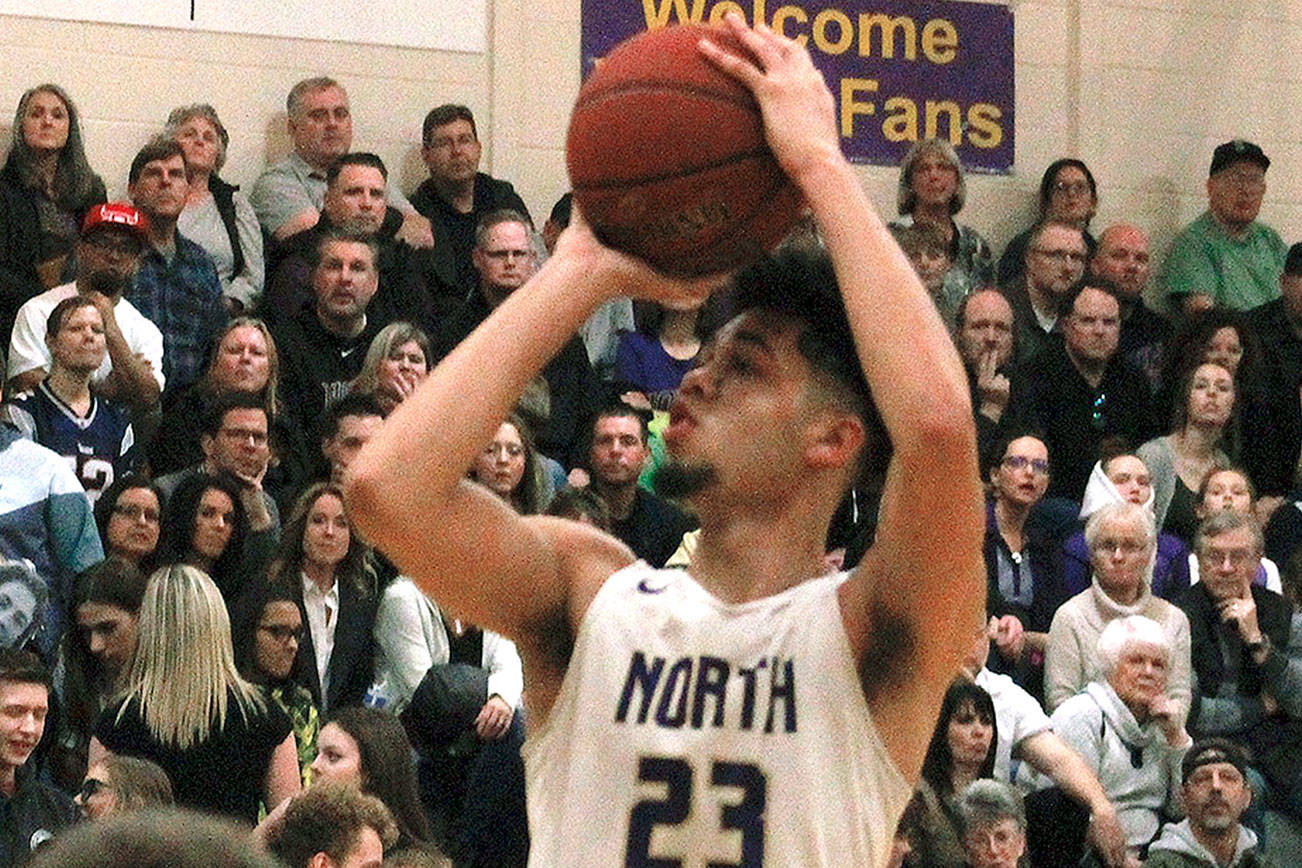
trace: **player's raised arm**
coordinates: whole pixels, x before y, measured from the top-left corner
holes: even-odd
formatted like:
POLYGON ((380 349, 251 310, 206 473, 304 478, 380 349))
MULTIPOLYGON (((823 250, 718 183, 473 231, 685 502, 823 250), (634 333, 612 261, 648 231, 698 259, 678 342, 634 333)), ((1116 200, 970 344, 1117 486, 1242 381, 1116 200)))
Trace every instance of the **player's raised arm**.
POLYGON ((983 615, 982 522, 973 425, 965 374, 940 318, 909 263, 870 204, 854 172, 840 152, 832 97, 803 47, 764 28, 749 30, 737 15, 726 20, 758 62, 735 58, 703 42, 705 55, 751 88, 763 109, 767 140, 784 170, 804 194, 824 234, 844 300, 861 363, 894 448, 875 545, 842 593, 842 609, 874 718, 900 768, 911 775, 920 768, 928 736, 916 721, 931 719, 983 615))
POLYGON ((526 386, 598 306, 615 296, 705 292, 697 287, 669 283, 632 260, 601 247, 579 219, 560 239, 555 254, 527 284, 510 294, 476 330, 440 363, 418 390, 408 397, 350 465, 347 483, 351 511, 365 536, 443 605, 474 622, 527 642, 527 633, 559 613, 581 615, 570 608, 570 580, 589 554, 607 574, 632 557, 614 540, 556 520, 520 517, 490 493, 465 480, 467 468, 512 408, 526 386))

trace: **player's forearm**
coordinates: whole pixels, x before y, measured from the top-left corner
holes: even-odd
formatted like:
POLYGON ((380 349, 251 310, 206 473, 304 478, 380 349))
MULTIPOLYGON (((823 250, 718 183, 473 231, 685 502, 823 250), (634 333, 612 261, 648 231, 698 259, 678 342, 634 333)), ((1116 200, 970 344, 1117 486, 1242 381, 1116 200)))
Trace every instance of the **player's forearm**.
POLYGON ((440 363, 421 386, 398 407, 375 438, 364 447, 349 468, 350 486, 358 496, 357 520, 365 533, 382 546, 386 535, 408 524, 402 513, 414 508, 422 515, 448 501, 477 454, 514 406, 526 385, 564 345, 583 321, 608 297, 579 259, 560 256, 551 259, 528 284, 515 292, 440 363))
POLYGON ((934 451, 934 444, 918 437, 952 429, 974 439, 967 379, 951 341, 930 298, 885 225, 869 203, 852 168, 839 155, 827 157, 816 169, 797 179, 823 231, 843 295, 862 364, 874 394, 875 401, 897 449, 912 445, 934 451))

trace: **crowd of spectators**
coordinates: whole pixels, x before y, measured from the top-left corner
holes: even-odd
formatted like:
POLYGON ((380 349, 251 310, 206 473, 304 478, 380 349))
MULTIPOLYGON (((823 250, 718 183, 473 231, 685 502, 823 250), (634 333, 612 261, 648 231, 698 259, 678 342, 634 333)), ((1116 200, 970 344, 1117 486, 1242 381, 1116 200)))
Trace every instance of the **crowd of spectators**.
MULTIPOLYGON (((460 105, 433 108, 421 129, 428 178, 406 198, 378 156, 353 150, 348 93, 329 77, 296 83, 286 99, 292 152, 243 191, 220 176, 230 137, 211 105, 177 107, 130 165, 127 202, 111 202, 86 160, 75 103, 59 86, 41 85, 22 95, 0 181, 0 344, 7 349, 0 460, 0 635, 16 650, 0 652, 0 863, 21 865, 51 837, 51 865, 89 837, 60 832, 81 813, 124 842, 158 829, 107 817, 174 805, 257 825, 253 838, 286 864, 423 864, 440 852, 458 866, 524 866, 528 850, 522 759, 529 680, 513 642, 442 608, 351 527, 345 482, 352 457, 439 362, 534 273, 571 215, 564 195, 540 233, 511 183, 482 173, 475 117, 460 105)), ((1170 313, 1151 308, 1149 238, 1127 222, 1089 233, 1099 194, 1091 170, 1076 158, 1054 161, 1039 186, 1040 219, 996 255, 978 230, 955 221, 968 196, 959 159, 950 143, 930 138, 911 147, 899 171, 897 238, 950 329, 969 376, 987 502, 987 629, 940 709, 917 793, 899 826, 897 865, 1169 865, 1193 852, 1268 862, 1265 811, 1302 819, 1302 622, 1293 610, 1302 584, 1302 252, 1257 220, 1270 159, 1241 139, 1214 149, 1206 212, 1179 235, 1161 275, 1170 313)), ((729 308, 726 288, 699 309, 669 310, 621 301, 604 306, 544 368, 465 474, 523 514, 555 514, 606 529, 652 565, 690 565, 696 519, 655 489, 669 402, 729 308)), ((852 568, 872 540, 878 487, 868 472, 828 528, 828 569, 852 568)))

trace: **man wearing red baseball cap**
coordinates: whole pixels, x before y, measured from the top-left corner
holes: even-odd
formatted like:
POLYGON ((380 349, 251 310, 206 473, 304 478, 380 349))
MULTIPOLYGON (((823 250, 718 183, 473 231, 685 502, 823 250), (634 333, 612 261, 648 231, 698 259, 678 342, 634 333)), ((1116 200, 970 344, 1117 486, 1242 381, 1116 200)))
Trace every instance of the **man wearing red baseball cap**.
POLYGON ((49 290, 28 300, 18 311, 11 339, 7 372, 8 388, 11 393, 31 389, 44 378, 52 362, 44 339, 49 315, 60 301, 79 293, 94 300, 104 319, 108 356, 93 378, 98 394, 139 411, 156 404, 163 386, 163 340, 158 328, 121 296, 132 284, 147 238, 147 217, 125 202, 96 205, 86 215, 76 250, 77 272, 76 281, 49 290))

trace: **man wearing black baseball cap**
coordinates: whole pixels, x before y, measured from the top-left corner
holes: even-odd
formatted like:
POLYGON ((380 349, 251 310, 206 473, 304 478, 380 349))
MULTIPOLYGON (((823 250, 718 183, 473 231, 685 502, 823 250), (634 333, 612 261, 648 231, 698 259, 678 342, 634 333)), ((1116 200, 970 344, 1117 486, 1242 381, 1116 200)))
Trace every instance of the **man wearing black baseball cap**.
POLYGON ((1257 849, 1257 835, 1239 822, 1253 796, 1246 775, 1247 757, 1242 748, 1224 739, 1211 738, 1197 743, 1187 752, 1182 763, 1182 801, 1187 815, 1185 821, 1165 824, 1159 838, 1150 847, 1144 868, 1273 868, 1279 863, 1257 849))
POLYGON ((1168 259, 1164 283, 1168 295, 1188 313, 1217 305, 1244 311, 1279 297, 1278 281, 1285 255, 1285 246, 1277 231, 1257 221, 1266 189, 1265 174, 1270 162, 1260 147, 1252 142, 1237 139, 1219 145, 1214 152, 1207 183, 1209 209, 1176 236, 1168 259))

